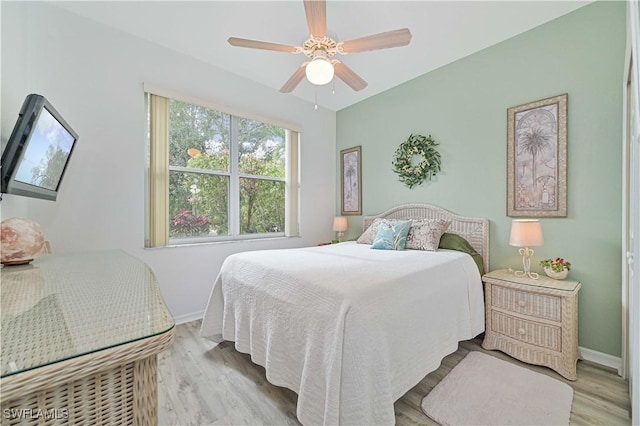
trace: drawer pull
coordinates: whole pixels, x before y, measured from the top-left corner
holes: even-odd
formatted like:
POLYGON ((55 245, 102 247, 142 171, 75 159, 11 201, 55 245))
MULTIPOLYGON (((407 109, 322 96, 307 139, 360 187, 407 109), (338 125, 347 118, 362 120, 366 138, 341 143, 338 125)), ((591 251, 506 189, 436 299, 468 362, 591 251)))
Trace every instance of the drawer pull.
POLYGON ((518 302, 518 306, 523 307, 525 307, 526 306, 526 302, 522 300, 519 300, 518 302))
POLYGON ((517 332, 521 335, 524 335, 526 332, 527 331, 523 328, 519 328, 517 332))

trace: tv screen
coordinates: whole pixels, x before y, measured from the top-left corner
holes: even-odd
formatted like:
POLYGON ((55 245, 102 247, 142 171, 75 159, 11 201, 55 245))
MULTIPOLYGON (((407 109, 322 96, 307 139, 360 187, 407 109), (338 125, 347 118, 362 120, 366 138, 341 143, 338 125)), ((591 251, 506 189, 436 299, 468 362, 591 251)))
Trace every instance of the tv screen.
POLYGON ((51 200, 56 200, 62 179, 78 136, 44 96, 30 93, 25 100, 19 113, 19 117, 3 152, 1 163, 1 192, 12 194, 51 200))

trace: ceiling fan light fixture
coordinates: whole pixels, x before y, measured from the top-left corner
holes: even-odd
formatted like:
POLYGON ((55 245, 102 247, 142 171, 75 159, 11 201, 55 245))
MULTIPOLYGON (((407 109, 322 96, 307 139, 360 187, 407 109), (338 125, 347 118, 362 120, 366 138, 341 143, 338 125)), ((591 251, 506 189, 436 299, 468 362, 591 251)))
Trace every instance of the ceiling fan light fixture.
POLYGON ((334 67, 323 51, 318 51, 314 53, 312 61, 306 66, 305 71, 306 76, 309 82, 315 85, 324 85, 330 82, 334 76, 334 67))
POLYGON ((336 59, 331 59, 337 54, 343 55, 374 50, 384 49, 408 45, 412 37, 408 28, 404 28, 371 35, 345 41, 338 42, 327 35, 326 8, 327 0, 303 0, 304 8, 310 37, 302 43, 302 47, 235 37, 229 37, 228 42, 231 46, 301 54, 312 60, 297 67, 294 73, 280 89, 281 93, 291 93, 306 76, 310 83, 316 85, 327 85, 336 76, 355 91, 363 90, 368 83, 346 65, 336 59))

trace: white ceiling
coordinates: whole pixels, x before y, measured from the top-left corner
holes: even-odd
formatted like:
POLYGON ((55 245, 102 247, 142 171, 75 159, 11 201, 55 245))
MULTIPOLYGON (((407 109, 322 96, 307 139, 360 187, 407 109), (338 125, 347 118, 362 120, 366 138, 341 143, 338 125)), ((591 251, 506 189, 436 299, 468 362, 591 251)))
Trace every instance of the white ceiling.
MULTIPOLYGON (((330 84, 317 87, 317 104, 332 110, 339 110, 395 86, 570 12, 588 3, 588 1, 347 1, 329 0, 327 6, 328 36, 341 41, 401 28, 409 28, 413 36, 408 46, 342 56, 341 60, 370 84, 363 90, 356 93, 338 79, 335 83, 335 95, 330 84)), ((302 0, 274 1, 235 1, 94 1, 52 2, 60 7, 193 57, 278 90, 305 59, 303 55, 234 47, 226 43, 229 36, 298 45, 309 37, 302 0)), ((296 96, 314 103, 316 87, 303 80, 293 93, 280 96, 296 96)))

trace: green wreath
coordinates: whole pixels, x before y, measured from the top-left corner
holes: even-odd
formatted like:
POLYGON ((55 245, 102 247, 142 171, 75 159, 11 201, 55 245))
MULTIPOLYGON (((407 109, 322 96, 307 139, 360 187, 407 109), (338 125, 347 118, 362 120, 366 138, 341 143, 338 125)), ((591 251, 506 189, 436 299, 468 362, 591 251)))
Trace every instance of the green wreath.
POLYGON ((432 139, 431 135, 427 136, 411 134, 407 140, 403 142, 395 152, 392 163, 394 167, 394 172, 398 174, 401 182, 411 188, 422 183, 426 180, 430 180, 434 176, 441 170, 441 160, 440 155, 435 147, 439 144, 432 139), (419 161, 415 161, 417 156, 419 161))

